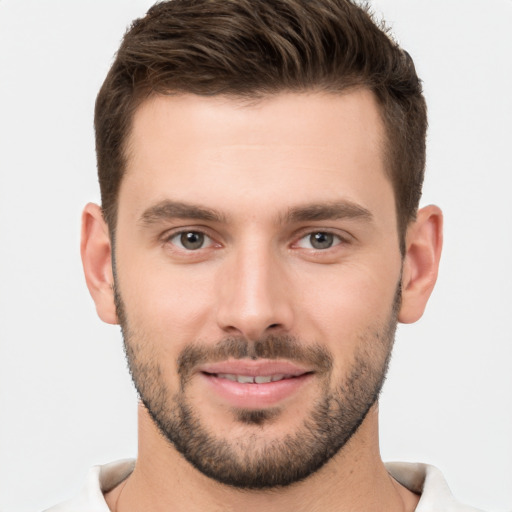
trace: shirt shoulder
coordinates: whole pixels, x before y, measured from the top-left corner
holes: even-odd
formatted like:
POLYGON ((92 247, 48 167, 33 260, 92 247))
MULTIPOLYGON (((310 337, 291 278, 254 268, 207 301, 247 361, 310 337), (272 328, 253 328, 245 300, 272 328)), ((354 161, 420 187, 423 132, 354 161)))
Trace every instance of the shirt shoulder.
POLYGON ((48 509, 43 512, 110 512, 104 497, 104 493, 112 489, 128 477, 134 469, 135 464, 135 460, 131 459, 126 459, 99 466, 95 466, 90 469, 87 476, 85 484, 79 494, 74 498, 48 509))
POLYGON ((401 484, 413 492, 421 495, 418 505, 415 512, 484 512, 480 510, 458 502, 453 496, 440 470, 434 466, 420 463, 391 462, 386 464, 386 467, 391 476, 401 484))

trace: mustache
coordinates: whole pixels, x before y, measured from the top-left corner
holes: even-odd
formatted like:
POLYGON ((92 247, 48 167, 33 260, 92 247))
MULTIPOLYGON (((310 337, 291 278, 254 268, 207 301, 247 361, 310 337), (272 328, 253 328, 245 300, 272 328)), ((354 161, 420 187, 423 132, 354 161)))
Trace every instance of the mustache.
POLYGON ((214 345, 208 345, 196 343, 185 347, 177 359, 177 370, 182 382, 186 382, 198 365, 224 361, 228 359, 242 359, 247 358, 252 360, 265 359, 284 359, 311 367, 317 372, 329 372, 333 365, 333 357, 324 347, 317 344, 307 344, 292 336, 271 334, 257 341, 251 341, 241 337, 230 337, 221 340, 214 345))

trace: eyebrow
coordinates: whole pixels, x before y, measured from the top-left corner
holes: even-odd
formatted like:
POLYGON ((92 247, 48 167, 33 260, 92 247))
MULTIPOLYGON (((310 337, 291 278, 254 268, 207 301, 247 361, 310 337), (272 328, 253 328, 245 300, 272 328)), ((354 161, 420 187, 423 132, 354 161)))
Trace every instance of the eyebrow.
MULTIPOLYGON (((374 218, 369 210, 351 201, 343 200, 331 202, 309 204, 292 208, 278 218, 281 224, 313 221, 334 220, 346 218, 370 221, 374 218)), ((226 217, 218 211, 201 206, 178 201, 166 200, 146 209, 141 216, 140 221, 147 226, 164 220, 181 219, 188 219, 212 222, 226 223, 226 217)))
POLYGON ((367 209, 353 202, 345 200, 340 201, 312 204, 296 207, 289 210, 283 218, 284 222, 303 222, 314 221, 335 220, 347 218, 352 219, 359 219, 367 221, 373 221, 373 214, 367 209))
POLYGON ((143 212, 140 219, 143 224, 150 225, 163 220, 167 220, 181 218, 213 222, 225 222, 225 217, 217 211, 200 206, 176 201, 165 200, 149 208, 143 212))

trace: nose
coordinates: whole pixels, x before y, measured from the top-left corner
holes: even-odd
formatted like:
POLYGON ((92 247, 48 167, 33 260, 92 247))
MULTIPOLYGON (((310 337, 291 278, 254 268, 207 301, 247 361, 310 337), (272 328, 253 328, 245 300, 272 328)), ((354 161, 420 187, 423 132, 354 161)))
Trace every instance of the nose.
POLYGON ((293 320, 293 298, 283 265, 278 256, 272 253, 271 249, 253 246, 239 251, 235 251, 224 263, 217 289, 219 290, 217 316, 218 325, 224 332, 234 335, 240 335, 249 340, 256 340, 272 331, 290 332, 293 320))

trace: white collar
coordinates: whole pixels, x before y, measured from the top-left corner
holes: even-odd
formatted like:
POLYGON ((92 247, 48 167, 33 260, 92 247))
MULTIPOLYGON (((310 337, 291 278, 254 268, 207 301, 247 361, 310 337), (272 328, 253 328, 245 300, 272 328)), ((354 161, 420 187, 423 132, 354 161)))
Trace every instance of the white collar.
MULTIPOLYGON (((386 464, 386 468, 392 477, 411 491, 422 495, 415 512, 481 512, 474 508, 463 505, 457 502, 452 495, 448 486, 441 472, 434 466, 418 463, 391 462, 386 464)), ((90 469, 85 485, 79 495, 74 499, 47 510, 46 512, 110 512, 103 495, 118 485, 130 475, 135 466, 135 459, 126 459, 99 466, 95 466, 90 469)))

